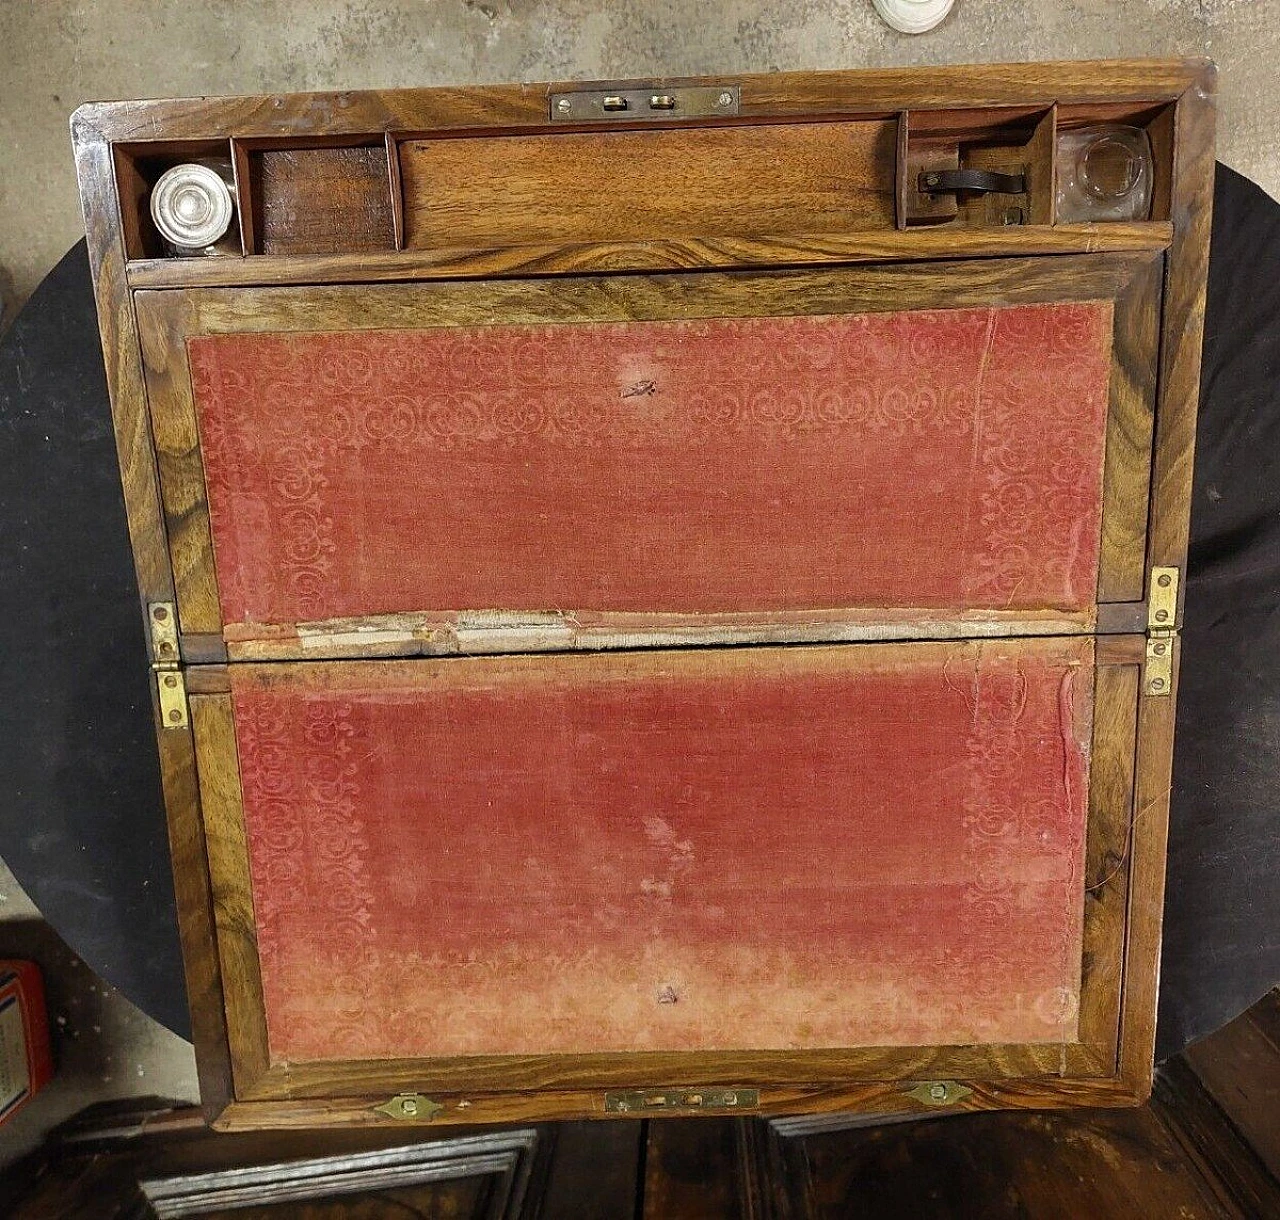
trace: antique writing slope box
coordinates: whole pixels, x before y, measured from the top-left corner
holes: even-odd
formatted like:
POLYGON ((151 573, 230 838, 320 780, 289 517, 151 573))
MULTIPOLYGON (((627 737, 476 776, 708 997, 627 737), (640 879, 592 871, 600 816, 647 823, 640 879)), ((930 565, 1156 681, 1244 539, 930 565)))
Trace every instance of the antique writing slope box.
POLYGON ((1212 73, 1207 64, 1126 62, 102 104, 77 112, 74 132, 134 549, 152 650, 158 731, 204 1103, 219 1125, 501 1121, 612 1114, 1117 1104, 1143 1097, 1150 1081, 1172 731, 1212 172, 1212 73))

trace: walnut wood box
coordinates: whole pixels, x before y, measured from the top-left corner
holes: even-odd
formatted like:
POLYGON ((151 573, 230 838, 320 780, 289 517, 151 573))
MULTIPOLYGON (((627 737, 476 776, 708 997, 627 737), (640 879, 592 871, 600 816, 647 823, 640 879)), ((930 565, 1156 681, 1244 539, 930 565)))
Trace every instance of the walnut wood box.
POLYGON ((1212 67, 1202 62, 1121 62, 114 103, 82 107, 72 123, 143 613, 150 629, 159 744, 204 1106, 219 1127, 532 1120, 580 1116, 1128 1104, 1150 1090, 1174 702, 1212 180, 1212 67), (1060 223, 1054 203, 1060 133, 1096 122, 1142 127, 1152 149, 1150 214, 1130 222, 1060 223), (202 159, 234 184, 234 225, 207 251, 166 246, 148 204, 162 172, 202 159), (1006 175, 1003 195, 922 192, 927 174, 959 169, 1006 175))

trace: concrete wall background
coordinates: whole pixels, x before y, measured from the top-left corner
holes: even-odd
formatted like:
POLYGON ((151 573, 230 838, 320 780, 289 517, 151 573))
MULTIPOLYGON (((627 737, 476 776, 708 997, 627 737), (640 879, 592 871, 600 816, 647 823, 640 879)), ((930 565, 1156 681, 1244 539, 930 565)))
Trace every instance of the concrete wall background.
MULTIPOLYGON (((1280 145, 1274 135, 1280 112, 1280 0, 961 0, 941 28, 914 39, 883 26, 868 0, 597 0, 255 0, 96 0, 0 0, 0 311, 9 317, 83 231, 69 147, 68 116, 82 101, 205 94, 626 77, 994 61, 1203 54, 1216 58, 1220 69, 1219 157, 1280 197, 1280 145)), ((54 1087, 0 1134, 0 1163, 29 1146, 50 1123, 99 1098, 141 1093, 194 1096, 194 1064, 189 1046, 153 1023, 89 973, 50 931, 0 862, 0 955, 36 956, 49 972, 51 1008, 63 1066, 54 1087)))

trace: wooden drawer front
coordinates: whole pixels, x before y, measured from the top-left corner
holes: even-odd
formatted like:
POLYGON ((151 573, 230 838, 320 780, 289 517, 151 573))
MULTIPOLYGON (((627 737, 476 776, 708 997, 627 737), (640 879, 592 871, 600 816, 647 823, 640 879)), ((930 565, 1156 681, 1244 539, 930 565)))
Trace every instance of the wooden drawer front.
POLYGON ((1076 1041, 1081 992, 1082 885, 1093 690, 1092 640, 873 645, 869 646, 231 667, 231 696, 271 1060, 648 1051, 715 1051, 1076 1041))

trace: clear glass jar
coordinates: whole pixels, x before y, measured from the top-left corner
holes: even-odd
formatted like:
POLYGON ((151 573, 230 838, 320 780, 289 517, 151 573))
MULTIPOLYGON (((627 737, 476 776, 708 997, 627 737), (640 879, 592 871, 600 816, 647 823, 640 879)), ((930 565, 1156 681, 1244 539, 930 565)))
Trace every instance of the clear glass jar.
POLYGON ((1147 219, 1151 207, 1153 168, 1151 144, 1144 129, 1118 124, 1101 124, 1060 132, 1057 143, 1056 218, 1058 222, 1127 221, 1147 219))

